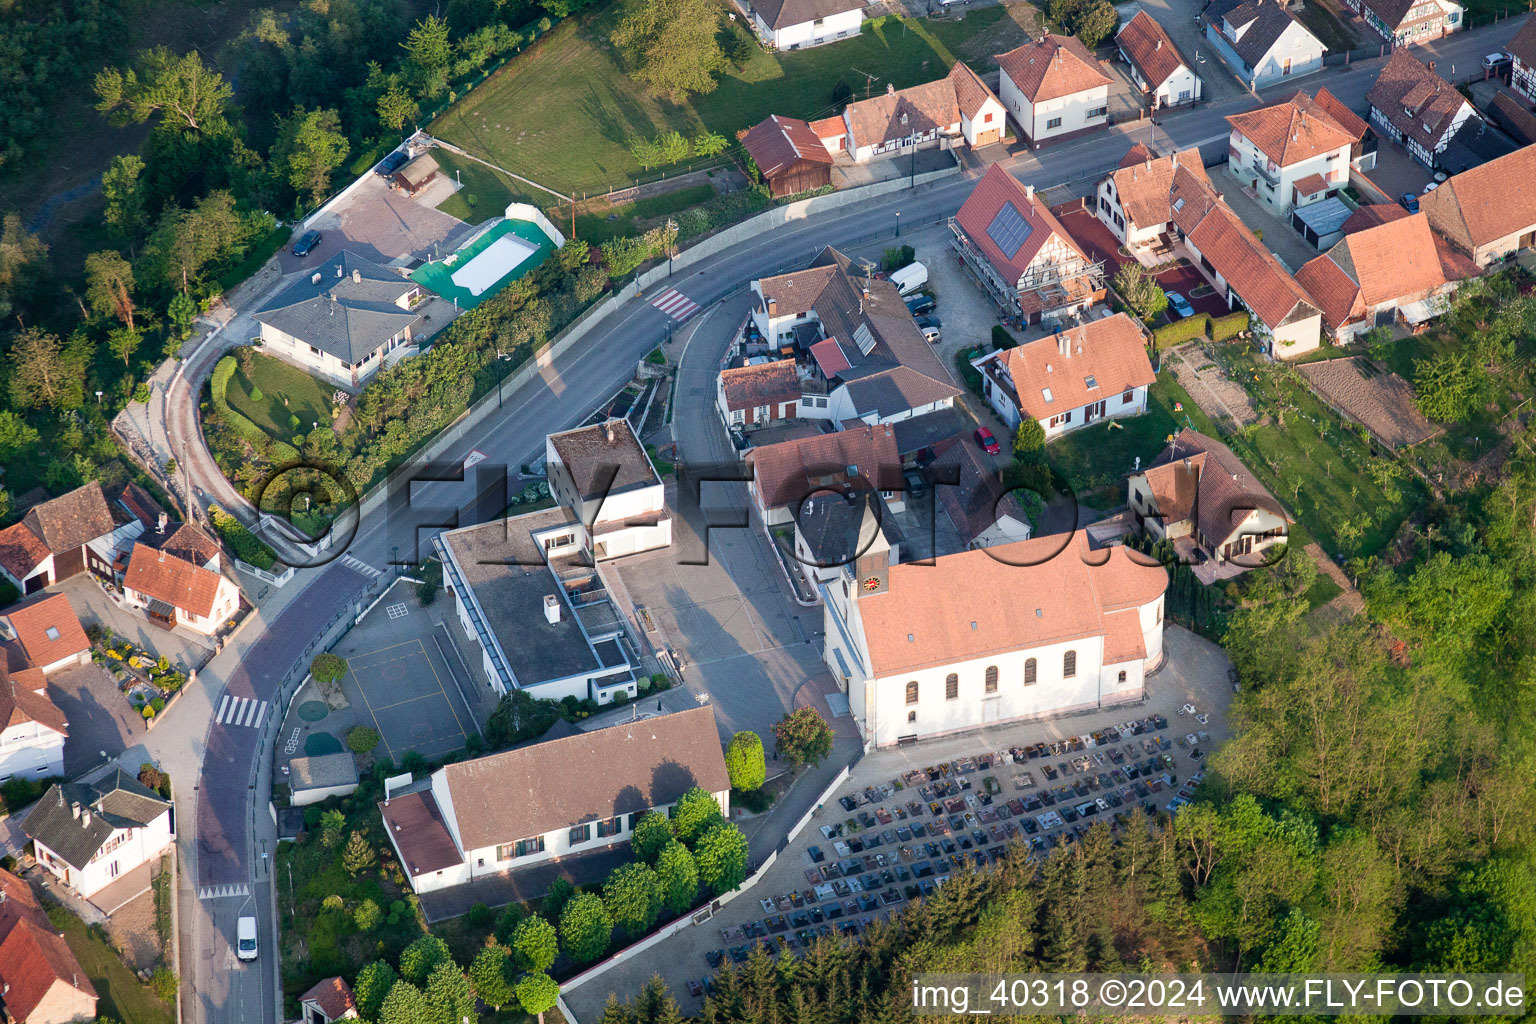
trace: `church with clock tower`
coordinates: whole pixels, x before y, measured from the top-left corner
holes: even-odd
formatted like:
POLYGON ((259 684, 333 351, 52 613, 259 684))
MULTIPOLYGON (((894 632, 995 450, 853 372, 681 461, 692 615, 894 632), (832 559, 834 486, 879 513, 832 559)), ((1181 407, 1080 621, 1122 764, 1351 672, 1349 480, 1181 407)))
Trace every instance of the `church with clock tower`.
POLYGON ((813 572, 824 603, 826 662, 848 695, 850 709, 869 749, 1007 722, 1111 706, 1141 700, 1147 675, 1161 666, 1163 657, 1163 604, 1168 578, 1164 568, 1123 547, 1092 550, 1083 534, 1055 535, 900 564, 889 531, 877 528, 865 514, 853 551, 842 563, 813 572))

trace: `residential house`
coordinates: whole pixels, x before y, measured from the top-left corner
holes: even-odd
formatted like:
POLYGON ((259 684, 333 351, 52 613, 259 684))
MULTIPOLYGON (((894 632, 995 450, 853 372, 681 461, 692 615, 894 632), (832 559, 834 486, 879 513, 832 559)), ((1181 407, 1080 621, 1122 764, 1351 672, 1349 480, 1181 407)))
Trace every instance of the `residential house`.
POLYGON ((900 90, 888 83, 885 94, 849 103, 841 117, 817 121, 813 127, 829 153, 845 152, 856 162, 909 154, 920 148, 953 148, 961 144, 978 149, 1000 141, 1005 133, 1005 111, 1001 102, 981 78, 964 63, 957 61, 945 78, 900 90))
POLYGON ((359 1015, 353 990, 342 977, 330 977, 319 982, 300 996, 301 1015, 299 1024, 334 1024, 335 1021, 357 1019, 359 1015))
POLYGON ((962 441, 951 445, 938 455, 925 471, 938 503, 955 528, 962 544, 969 549, 992 547, 1030 539, 1034 527, 1015 493, 1003 483, 999 469, 976 446, 962 441))
POLYGON ((1464 6, 1451 0, 1342 0, 1348 7, 1360 14, 1364 21, 1385 39, 1398 46, 1428 42, 1464 28, 1464 6))
POLYGON ((119 769, 95 783, 63 783, 54 785, 37 801, 22 827, 31 839, 39 864, 79 897, 88 899, 116 879, 163 854, 174 841, 172 805, 119 769))
POLYGON ((63 594, 52 594, 25 600, 0 612, 0 623, 5 626, 6 644, 11 650, 9 660, 13 665, 19 661, 37 669, 44 675, 90 663, 90 643, 67 596, 63 594))
POLYGON ((68 722, 62 711, 48 698, 42 673, 37 668, 0 664, 0 783, 18 779, 33 781, 64 775, 64 749, 68 735, 68 722))
POLYGON ((1204 564, 1208 560, 1240 571, 1267 564, 1263 551, 1286 542, 1291 517, 1225 444, 1189 428, 1181 430, 1145 470, 1130 475, 1127 500, 1139 527, 1153 540, 1169 539, 1183 562, 1204 564))
POLYGON ((1505 48, 1512 58, 1511 77, 1510 84, 1512 89, 1524 96, 1528 101, 1536 102, 1536 18, 1527 20, 1505 48))
POLYGON ((861 0, 738 0, 738 5, 745 14, 747 23, 765 46, 773 49, 790 50, 819 45, 858 35, 864 19, 865 3, 861 0))
POLYGON ((1140 11, 1118 31, 1115 40, 1120 55, 1129 65, 1132 79, 1145 95, 1151 110, 1194 102, 1202 97, 1203 82, 1174 44, 1165 29, 1144 10, 1140 11))
POLYGON ((996 57, 1001 71, 999 97, 1030 144, 1108 125, 1108 93, 1111 82, 1100 64, 1075 37, 1046 35, 996 57))
POLYGON ((1203 13, 1206 38, 1243 82, 1255 91, 1321 70, 1327 47, 1286 7, 1274 0, 1212 0, 1203 13))
POLYGON ((1143 249, 1154 244, 1169 231, 1172 215, 1169 199, 1175 168, 1181 166, 1191 173, 1207 180, 1202 158, 1196 148, 1156 158, 1145 145, 1137 142, 1121 161, 1119 167, 1099 182, 1096 192, 1095 215, 1117 239, 1133 250, 1143 249))
POLYGON ((535 743, 504 752, 444 766, 405 793, 395 793, 379 804, 385 829, 415 892, 425 893, 496 874, 600 850, 628 841, 639 818, 653 809, 664 814, 686 793, 697 786, 712 794, 728 817, 730 785, 713 708, 708 705, 535 743))
POLYGON ((424 294, 419 285, 395 270, 383 267, 349 250, 341 250, 324 266, 285 288, 252 315, 261 325, 261 343, 273 354, 350 388, 360 385, 380 369, 418 351, 413 334, 423 319, 413 308, 424 294))
POLYGON ((1316 349, 1321 341, 1322 313, 1300 285, 1203 177, 1181 166, 1175 169, 1170 199, 1170 210, 1174 236, 1231 308, 1245 307, 1251 314, 1251 326, 1273 357, 1293 358, 1316 349))
MULTIPOLYGON (((1323 255, 1304 265, 1295 275, 1298 282, 1322 309, 1326 329, 1336 344, 1344 344, 1373 327, 1391 327, 1399 318, 1411 326, 1421 324, 1447 310, 1456 277, 1448 276, 1446 263, 1457 259, 1447 246, 1438 245, 1426 215, 1422 212, 1350 233, 1323 255)), ((1465 270, 1476 273, 1469 261, 1465 270)))
POLYGON ((1083 312, 1105 296, 1103 265, 1090 259, 1029 186, 1020 183, 999 164, 992 165, 949 223, 953 244, 963 263, 1005 314, 1036 324, 1043 319, 1064 320, 1083 312))
POLYGON ((775 198, 830 186, 833 157, 805 120, 772 115, 741 134, 740 142, 775 198))
POLYGON ((898 365, 866 376, 853 378, 831 393, 830 417, 843 431, 858 425, 893 424, 953 407, 954 400, 963 393, 947 381, 940 381, 907 366, 898 365))
POLYGON ((835 580, 818 585, 824 604, 825 661, 848 694, 852 714, 868 746, 879 747, 1013 721, 1105 707, 1142 699, 1146 673, 1159 666, 1163 656, 1163 599, 1168 574, 1159 566, 1135 559, 1124 547, 1091 552, 1081 533, 1068 538, 1048 537, 939 556, 927 564, 890 564, 884 550, 873 545, 835 580))
POLYGON ((850 495, 861 490, 876 490, 899 504, 903 486, 902 461, 897 449, 893 425, 861 425, 844 430, 760 446, 746 453, 746 464, 751 475, 748 488, 755 510, 765 526, 771 527, 792 521, 806 500, 834 494, 850 495))
POLYGON ((34 505, 19 522, 0 531, 0 576, 20 589, 23 594, 30 594, 87 570, 106 578, 111 578, 111 555, 104 559, 89 545, 112 535, 116 527, 100 483, 92 481, 59 497, 34 505))
POLYGON ((1397 49, 1390 57, 1367 96, 1371 120, 1384 135, 1402 144, 1414 159, 1432 170, 1438 168, 1438 158, 1467 120, 1476 116, 1471 104, 1449 83, 1435 73, 1435 60, 1423 65, 1408 49, 1397 49))
POLYGON ((596 424, 546 436, 546 464, 551 494, 569 510, 580 526, 577 540, 582 551, 594 561, 666 547, 671 543, 672 519, 666 508, 662 480, 626 418, 615 418, 596 424))
POLYGON ((164 550, 199 567, 220 573, 222 552, 218 542, 196 526, 171 519, 154 498, 137 485, 130 482, 124 485, 109 500, 115 521, 119 524, 109 543, 92 543, 93 549, 100 545, 102 556, 111 559, 115 579, 120 580, 135 541, 158 550, 164 550))
POLYGON ((717 408, 726 427, 758 428, 779 420, 796 418, 801 392, 801 384, 795 359, 765 360, 765 361, 723 369, 717 380, 717 408))
POLYGON ((1305 206, 1333 195, 1348 184, 1355 136, 1351 128, 1341 124, 1329 109, 1299 90, 1287 100, 1226 118, 1230 126, 1227 170, 1248 192, 1284 221, 1294 206, 1305 206))
POLYGON ((988 402, 1012 432, 1026 416, 1039 422, 1048 439, 1104 419, 1133 416, 1146 412, 1147 390, 1156 378, 1147 355, 1142 328, 1127 314, 1122 313, 1014 347, 993 352, 972 362, 983 376, 983 391, 988 402))
POLYGON ((98 994, 64 938, 54 928, 27 881, 0 867, 0 1002, 6 1020, 24 1024, 71 1024, 95 1020, 98 994))
POLYGON ((151 621, 167 629, 181 626, 205 636, 213 636, 239 609, 240 593, 235 583, 221 573, 210 571, 162 549, 158 550, 144 543, 134 543, 122 581, 125 602, 128 606, 142 609, 151 621))
POLYGON ((1419 200, 1421 210, 1427 214, 1432 228, 1481 268, 1536 244, 1536 144, 1453 176, 1419 200))

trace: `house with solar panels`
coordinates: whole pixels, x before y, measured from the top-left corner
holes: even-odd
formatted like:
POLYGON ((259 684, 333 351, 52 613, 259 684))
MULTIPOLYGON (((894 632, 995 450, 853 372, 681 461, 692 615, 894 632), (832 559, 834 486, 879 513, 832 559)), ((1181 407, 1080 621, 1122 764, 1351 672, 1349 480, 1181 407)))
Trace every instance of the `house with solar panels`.
POLYGON ((951 221, 952 243, 964 265, 1005 314, 1034 325, 1044 320, 1063 321, 1078 315, 1106 296, 1103 262, 1090 259, 1029 186, 1022 184, 999 165, 994 163, 951 221))

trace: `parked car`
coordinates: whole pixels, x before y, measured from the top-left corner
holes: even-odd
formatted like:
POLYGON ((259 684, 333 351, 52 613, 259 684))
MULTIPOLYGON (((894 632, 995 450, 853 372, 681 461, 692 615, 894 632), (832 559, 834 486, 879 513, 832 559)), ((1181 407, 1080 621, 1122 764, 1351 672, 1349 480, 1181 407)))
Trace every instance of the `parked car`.
POLYGON ((1504 51, 1495 51, 1495 52, 1485 55, 1482 60, 1483 67, 1488 70, 1495 70, 1511 62, 1512 58, 1510 54, 1504 51))
POLYGON ((940 342, 942 336, 940 328, 935 326, 924 326, 920 328, 925 340, 931 344, 936 344, 940 342))
POLYGON ((409 156, 403 151, 398 150, 386 156, 375 168, 375 173, 382 177, 387 178, 409 161, 409 156))
POLYGON ((1419 212, 1419 201, 1417 196, 1410 192, 1404 192, 1399 197, 1399 201, 1410 214, 1419 212))
POLYGON ((942 328, 942 322, 940 317, 935 314, 929 314, 916 317, 916 323, 921 328, 933 327, 936 328, 942 328))
POLYGON ((908 494, 913 497, 917 497, 926 493, 927 487, 926 482, 920 473, 913 471, 906 473, 904 478, 908 494))
POLYGON ((323 237, 321 232, 314 230, 310 230, 301 235, 292 248, 293 255, 300 257, 306 257, 319 244, 323 237))
POLYGON ((918 262, 914 262, 893 272, 889 275, 888 280, 897 287, 899 293, 905 296, 926 284, 928 280, 928 270, 925 264, 918 262))
POLYGON ((936 307, 936 300, 930 295, 919 294, 906 298, 905 302, 913 317, 933 311, 936 307))
POLYGON ((1426 184, 1422 190, 1421 195, 1426 195, 1438 188, 1442 182, 1436 181, 1431 181, 1426 184))
POLYGON ((1195 314, 1192 306, 1181 293, 1174 291, 1165 292, 1170 310, 1180 319, 1189 317, 1195 314))
POLYGON ((236 952, 239 959, 245 961, 251 961, 258 958, 257 926, 257 919, 253 916, 243 916, 238 919, 237 926, 237 945, 236 952))
POLYGON ((996 455, 1001 453, 1000 444, 990 430, 984 426, 976 428, 973 435, 976 442, 987 454, 996 455))

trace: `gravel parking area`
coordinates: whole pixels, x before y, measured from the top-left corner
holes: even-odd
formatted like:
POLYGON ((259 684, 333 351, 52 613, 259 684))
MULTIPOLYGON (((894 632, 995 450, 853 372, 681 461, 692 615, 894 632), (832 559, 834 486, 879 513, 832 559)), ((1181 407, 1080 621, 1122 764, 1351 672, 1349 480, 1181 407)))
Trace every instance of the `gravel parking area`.
POLYGON ((1139 705, 970 733, 868 754, 755 886, 721 909, 713 918, 656 945, 564 997, 581 1020, 598 1019, 610 992, 634 992, 655 973, 666 979, 685 1014, 699 1010, 704 980, 720 962, 744 960, 752 945, 763 943, 773 954, 795 954, 818 936, 838 931, 855 938, 873 919, 889 917, 960 869, 993 863, 1014 842, 1024 842, 1039 852, 1073 842, 1102 816, 1126 828, 1146 821, 1144 804, 1159 812, 1189 799, 1207 755, 1227 739, 1226 710, 1232 695, 1226 673, 1231 664, 1218 646, 1174 626, 1164 636, 1169 660, 1147 681, 1148 700, 1139 705))
POLYGON ((433 208, 429 202, 410 198, 390 188, 383 179, 373 173, 310 225, 323 233, 322 241, 307 257, 294 257, 289 246, 278 252, 283 274, 322 268, 335 253, 345 248, 383 265, 404 257, 445 256, 454 250, 475 230, 472 226, 433 208))

